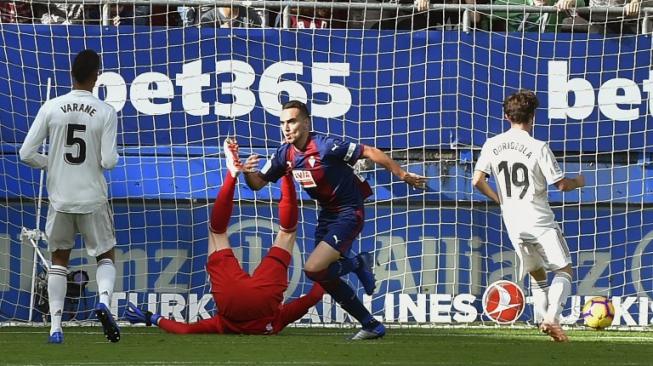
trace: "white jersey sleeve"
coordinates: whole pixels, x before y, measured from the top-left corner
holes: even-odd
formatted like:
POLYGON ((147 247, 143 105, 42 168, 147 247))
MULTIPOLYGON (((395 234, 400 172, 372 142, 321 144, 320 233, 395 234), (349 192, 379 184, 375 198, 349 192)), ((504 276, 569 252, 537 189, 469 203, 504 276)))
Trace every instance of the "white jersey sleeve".
POLYGON ((481 171, 491 176, 492 168, 491 161, 489 152, 488 143, 486 142, 483 146, 478 160, 475 167, 475 171, 481 171))
POLYGON ((549 185, 553 184, 559 181, 565 177, 558 163, 555 158, 555 156, 547 144, 543 144, 541 153, 539 155, 538 164, 546 180, 549 185))
POLYGON ((117 113, 112 107, 105 124, 101 139, 101 166, 105 169, 112 169, 117 164, 119 157, 117 150, 117 113))
POLYGON ((20 159, 27 164, 32 167, 40 169, 47 169, 48 163, 48 157, 45 155, 38 152, 39 147, 42 145, 48 134, 48 128, 45 116, 47 114, 46 107, 40 108, 34 121, 28 132, 27 136, 20 149, 19 152, 20 159))

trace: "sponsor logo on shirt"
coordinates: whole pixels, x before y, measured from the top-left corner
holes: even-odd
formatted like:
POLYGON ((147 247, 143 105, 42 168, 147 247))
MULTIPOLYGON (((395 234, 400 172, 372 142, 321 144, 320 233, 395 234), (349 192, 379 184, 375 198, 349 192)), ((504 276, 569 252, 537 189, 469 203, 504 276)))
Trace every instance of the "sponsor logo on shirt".
POLYGON ((317 185, 310 171, 302 170, 293 170, 292 172, 295 180, 303 187, 306 188, 315 188, 317 185))

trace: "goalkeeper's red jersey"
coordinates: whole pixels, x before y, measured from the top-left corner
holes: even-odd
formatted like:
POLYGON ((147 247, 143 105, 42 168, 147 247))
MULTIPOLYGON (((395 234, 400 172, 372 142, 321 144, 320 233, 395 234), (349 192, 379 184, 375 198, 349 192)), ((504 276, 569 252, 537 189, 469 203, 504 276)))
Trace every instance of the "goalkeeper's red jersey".
POLYGON ((309 293, 286 304, 280 306, 274 316, 266 317, 248 321, 238 322, 232 321, 218 314, 211 318, 202 320, 191 324, 187 324, 163 318, 159 319, 158 326, 170 333, 182 334, 205 333, 236 334, 267 335, 275 334, 279 332, 289 324, 301 318, 308 310, 322 299, 323 290, 316 282, 309 293))
POLYGON ((161 318, 158 324, 162 329, 172 333, 225 333, 248 334, 276 334, 289 324, 301 318, 313 306, 322 299, 323 289, 316 283, 308 294, 286 304, 282 304, 284 291, 288 288, 287 271, 291 258, 290 253, 278 247, 272 247, 251 276, 242 270, 231 249, 225 249, 214 252, 209 257, 206 268, 211 282, 211 290, 219 312, 216 316, 191 324, 182 323, 161 318))

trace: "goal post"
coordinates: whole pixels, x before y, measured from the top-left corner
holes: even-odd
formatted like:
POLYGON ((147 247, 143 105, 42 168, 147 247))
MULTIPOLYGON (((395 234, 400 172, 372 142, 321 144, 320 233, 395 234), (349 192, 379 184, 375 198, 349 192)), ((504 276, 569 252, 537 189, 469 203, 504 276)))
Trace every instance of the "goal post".
MULTIPOLYGON (((388 324, 469 324, 488 321, 479 307, 485 286, 499 279, 516 280, 518 262, 501 222, 500 209, 472 190, 471 177, 480 146, 488 138, 508 128, 502 113, 503 97, 521 88, 534 89, 541 103, 535 119, 534 137, 548 141, 567 175, 586 174, 588 187, 569 193, 550 192, 549 197, 568 242, 574 264, 573 295, 563 313, 566 323, 576 323, 584 297, 598 295, 611 297, 617 309, 616 325, 649 326, 653 311, 653 226, 650 191, 652 127, 650 37, 644 36, 599 37, 585 33, 452 31, 232 29, 180 27, 0 24, 0 177, 0 322, 40 321, 44 315, 35 305, 34 251, 21 242, 21 229, 43 230, 48 196, 39 201, 40 173, 19 162, 18 150, 42 102, 70 91, 70 59, 84 47, 98 50, 103 63, 95 94, 118 110, 120 162, 107 176, 117 235, 116 260, 117 278, 112 310, 121 318, 129 299, 178 320, 195 321, 215 311, 205 273, 210 208, 227 169, 219 146, 228 135, 238 138, 242 159, 252 153, 268 157, 281 142, 278 118, 281 102, 293 98, 308 101, 314 131, 378 147, 394 157, 405 169, 429 177, 426 191, 412 190, 383 169, 365 161, 357 167, 373 188, 374 194, 366 203, 366 225, 352 250, 373 252, 378 288, 372 297, 363 297, 367 306, 388 324)), ((278 186, 273 184, 255 193, 239 181, 234 212, 228 233, 245 270, 253 270, 272 243, 277 227, 278 186)), ((307 293, 311 285, 301 269, 313 246, 318 206, 302 191, 297 245, 289 273, 288 299, 307 293)), ((90 280, 86 292, 66 306, 67 318, 89 321, 96 298, 95 261, 87 256, 78 237, 69 268, 87 270, 90 280)), ((347 318, 327 297, 301 322, 320 325, 347 323, 347 318)), ((346 278, 361 297, 364 292, 353 274, 346 278)), ((530 306, 520 320, 532 323, 533 315, 530 306)))

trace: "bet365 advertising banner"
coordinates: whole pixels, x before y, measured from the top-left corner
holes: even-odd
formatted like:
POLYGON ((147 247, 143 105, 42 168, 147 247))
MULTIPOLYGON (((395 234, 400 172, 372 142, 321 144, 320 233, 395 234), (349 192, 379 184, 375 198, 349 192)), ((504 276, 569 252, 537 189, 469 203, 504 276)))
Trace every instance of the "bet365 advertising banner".
MULTIPOLYGON (((565 162, 565 169, 574 172, 590 169, 588 189, 569 195, 552 194, 552 202, 564 205, 555 209, 571 250, 575 266, 574 294, 564 315, 572 322, 585 295, 613 296, 620 324, 649 325, 653 310, 653 216, 650 207, 650 173, 647 161, 653 129, 648 128, 651 109, 650 38, 640 37, 628 42, 559 34, 503 34, 443 32, 392 33, 388 32, 187 29, 20 26, 1 24, 0 43, 0 135, 2 143, 0 233, 0 321, 27 320, 33 251, 19 241, 19 229, 36 227, 34 198, 38 195, 38 173, 18 161, 17 149, 43 101, 70 91, 70 60, 77 51, 91 47, 101 52, 103 65, 96 93, 119 111, 121 162, 108 176, 115 214, 118 266, 114 311, 121 316, 127 299, 151 305, 153 310, 191 321, 208 315, 213 306, 203 267, 206 260, 208 206, 221 182, 223 164, 215 155, 204 157, 206 151, 214 153, 225 135, 237 135, 243 148, 269 153, 280 141, 278 122, 280 102, 291 97, 308 101, 315 130, 388 149, 467 150, 480 147, 488 136, 504 131, 502 98, 520 88, 535 89, 542 104, 536 117, 535 137, 549 141, 557 155, 631 152, 626 160, 611 162, 565 162)), ((412 193, 385 173, 367 174, 376 191, 367 208, 366 226, 354 249, 375 252, 378 291, 364 300, 374 313, 389 322, 466 323, 483 319, 479 303, 485 286, 498 279, 515 279, 517 259, 503 231, 498 208, 489 207, 470 187, 473 156, 461 154, 456 161, 428 161, 419 172, 430 177, 426 193, 412 193), (386 204, 390 199, 411 201, 404 206, 386 204)), ((275 205, 242 204, 235 209, 231 240, 246 269, 252 271, 273 240, 275 205)), ((290 273, 289 298, 305 293, 310 285, 301 272, 306 253, 310 252, 317 211, 307 204, 290 273)), ((313 321, 332 322, 344 320, 342 312, 326 300, 318 305, 313 321)), ((94 279, 94 260, 86 257, 79 242, 70 268, 85 268, 94 279)), ((257 195, 240 185, 238 198, 267 200, 274 191, 257 195)), ((95 293, 91 282, 87 307, 92 309, 95 293)), ((348 280, 357 287, 355 275, 348 280)))

